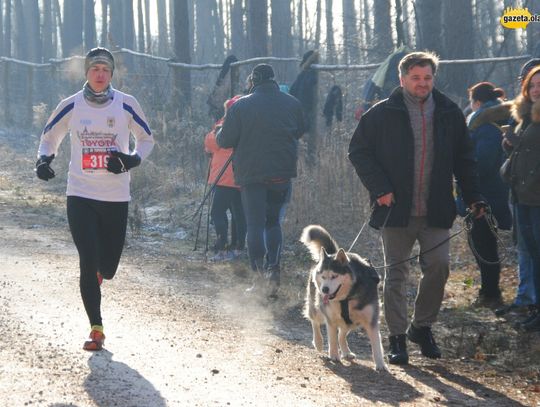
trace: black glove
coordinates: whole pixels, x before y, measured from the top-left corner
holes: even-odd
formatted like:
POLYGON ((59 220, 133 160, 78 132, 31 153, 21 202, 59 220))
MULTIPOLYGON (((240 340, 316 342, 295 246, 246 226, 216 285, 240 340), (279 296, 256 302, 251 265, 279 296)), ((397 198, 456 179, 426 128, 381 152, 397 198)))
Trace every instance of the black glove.
POLYGON ((50 155, 51 156, 41 155, 37 161, 35 171, 38 178, 42 180, 47 181, 55 177, 55 171, 49 166, 53 160, 55 156, 54 154, 50 155))
POLYGON ((132 168, 137 167, 141 162, 141 157, 137 154, 131 154, 133 155, 126 154, 116 151, 112 151, 107 164, 107 170, 115 174, 120 174, 128 171, 132 168))

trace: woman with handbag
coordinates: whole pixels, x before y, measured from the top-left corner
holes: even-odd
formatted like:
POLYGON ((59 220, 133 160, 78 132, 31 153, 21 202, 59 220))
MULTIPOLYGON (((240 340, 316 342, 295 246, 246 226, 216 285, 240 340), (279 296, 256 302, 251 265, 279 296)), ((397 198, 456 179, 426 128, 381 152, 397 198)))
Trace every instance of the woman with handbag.
MULTIPOLYGON (((471 108, 473 112, 468 119, 470 134, 475 146, 475 157, 478 163, 478 167, 480 191, 491 208, 491 212, 499 228, 505 230, 511 229, 512 223, 512 218, 509 206, 509 188, 498 176, 499 169, 504 160, 504 153, 501 146, 502 132, 500 125, 507 123, 510 115, 511 102, 501 102, 505 94, 502 89, 496 88, 491 82, 481 82, 469 88, 469 97, 471 108)), ((501 292, 499 286, 500 268, 496 233, 498 228, 490 222, 491 218, 487 215, 474 220, 471 239, 475 250, 475 256, 481 275, 481 286, 475 305, 495 308, 502 305, 501 292)))
POLYGON ((510 171, 510 183, 516 203, 517 226, 526 246, 532 258, 533 274, 536 301, 531 313, 528 318, 520 322, 519 326, 528 332, 540 331, 540 316, 539 312, 540 304, 540 164, 540 66, 532 69, 527 75, 522 83, 521 94, 514 102, 513 114, 518 124, 515 130, 518 142, 513 147, 510 171))

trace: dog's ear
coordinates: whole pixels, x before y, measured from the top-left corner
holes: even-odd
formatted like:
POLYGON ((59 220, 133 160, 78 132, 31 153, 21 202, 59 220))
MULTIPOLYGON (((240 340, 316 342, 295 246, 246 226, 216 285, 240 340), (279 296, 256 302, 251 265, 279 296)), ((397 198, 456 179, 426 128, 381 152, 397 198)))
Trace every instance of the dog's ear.
POLYGON ((341 265, 345 265, 349 263, 349 259, 346 253, 343 248, 340 248, 337 253, 335 259, 336 257, 336 261, 338 261, 341 265))

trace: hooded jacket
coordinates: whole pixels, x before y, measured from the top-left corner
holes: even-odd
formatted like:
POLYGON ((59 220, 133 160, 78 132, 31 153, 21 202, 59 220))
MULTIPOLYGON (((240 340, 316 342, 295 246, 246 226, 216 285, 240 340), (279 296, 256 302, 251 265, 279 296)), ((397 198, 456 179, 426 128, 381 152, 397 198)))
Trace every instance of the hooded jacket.
MULTIPOLYGON (((380 197, 389 193, 394 193, 395 201, 385 226, 394 227, 406 227, 409 222, 412 207, 414 174, 414 137, 407 108, 404 101, 403 90, 400 86, 394 90, 390 97, 376 104, 363 115, 351 140, 349 148, 349 158, 362 182, 369 192, 372 204, 380 197)), ((473 148, 463 114, 457 105, 435 88, 433 94, 435 105, 433 131, 434 140, 433 165, 427 201, 427 221, 429 226, 447 229, 451 227, 456 216, 456 208, 453 193, 453 177, 457 179, 467 205, 484 199, 479 192, 476 165, 473 148)), ((388 213, 388 208, 376 205, 372 213, 370 223, 372 227, 379 228, 383 225, 388 213)))
POLYGON ((480 191, 490 206, 500 228, 508 231, 512 225, 512 219, 509 204, 509 187, 504 183, 499 175, 499 170, 506 157, 501 147, 502 131, 499 125, 507 124, 511 114, 512 102, 489 101, 483 104, 481 108, 469 116, 468 125, 475 150, 475 155, 478 165, 478 175, 480 191))
POLYGON ((302 109, 299 101, 292 96, 281 92, 276 82, 270 80, 255 86, 251 94, 240 99, 229 109, 222 127, 216 137, 218 145, 223 148, 233 148, 233 168, 235 183, 241 186, 253 183, 268 182, 277 179, 289 179, 297 176, 297 149, 298 139, 303 135, 305 128, 302 109))
POLYGON ((512 153, 511 166, 511 187, 516 201, 521 204, 531 206, 540 206, 540 101, 532 103, 520 96, 515 100, 512 112, 513 116, 518 123, 516 129, 516 133, 518 142, 512 153))

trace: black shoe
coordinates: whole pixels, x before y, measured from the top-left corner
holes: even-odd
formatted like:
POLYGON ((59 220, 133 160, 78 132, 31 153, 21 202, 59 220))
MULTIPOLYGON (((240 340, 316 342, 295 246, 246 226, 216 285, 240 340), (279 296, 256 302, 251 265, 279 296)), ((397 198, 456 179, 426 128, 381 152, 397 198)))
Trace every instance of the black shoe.
POLYGON ((407 338, 411 341, 420 345, 422 355, 429 358, 436 359, 441 358, 441 352, 435 341, 430 327, 423 327, 417 328, 411 323, 407 331, 407 338))
POLYGON ((388 360, 390 364, 401 365, 407 365, 409 359, 407 351, 406 338, 405 334, 389 336, 389 347, 388 360))
POLYGON ((522 324, 523 329, 527 332, 539 332, 540 330, 540 314, 537 314, 535 318, 526 323, 522 324))
POLYGON ((261 274, 257 272, 253 273, 255 274, 252 279, 252 285, 248 288, 245 291, 246 294, 253 295, 259 295, 261 296, 266 294, 268 290, 268 285, 267 281, 263 278, 262 274, 261 274))
POLYGON ((514 327, 517 329, 525 329, 525 325, 526 326, 535 320, 539 315, 538 309, 534 306, 529 306, 529 314, 527 318, 523 320, 516 323, 514 327))
POLYGON ((277 293, 279 289, 280 285, 280 266, 269 266, 265 274, 265 277, 268 282, 268 291, 269 289, 268 296, 271 298, 277 298, 277 293))
POLYGON ((518 305, 514 303, 510 304, 502 307, 495 310, 495 315, 498 316, 503 316, 509 314, 525 314, 528 310, 527 306, 523 305, 518 305))
POLYGON ((489 296, 483 293, 479 292, 479 294, 475 301, 471 304, 475 307, 481 307, 493 309, 501 308, 505 304, 500 294, 492 296, 489 296))

